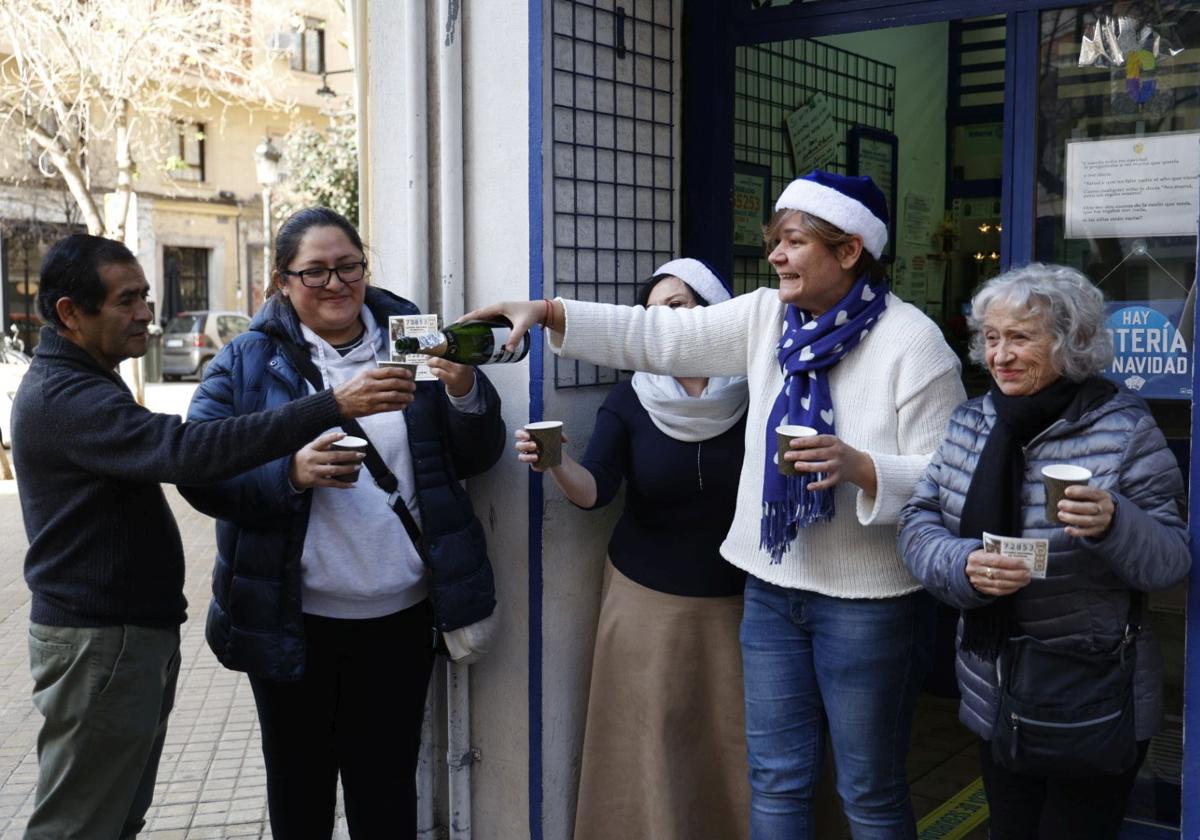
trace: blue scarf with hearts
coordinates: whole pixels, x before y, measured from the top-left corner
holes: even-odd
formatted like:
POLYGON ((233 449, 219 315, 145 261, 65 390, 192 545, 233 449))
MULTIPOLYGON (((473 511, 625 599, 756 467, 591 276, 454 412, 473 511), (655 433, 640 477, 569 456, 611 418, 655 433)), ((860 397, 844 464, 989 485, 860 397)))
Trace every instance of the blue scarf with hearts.
POLYGON ((780 475, 777 468, 776 427, 782 424, 794 424, 812 427, 820 434, 836 434, 828 375, 829 371, 864 338, 886 308, 887 281, 870 284, 865 276, 856 281, 847 294, 830 310, 815 318, 806 311, 791 305, 787 306, 784 329, 777 352, 785 383, 775 402, 767 420, 760 547, 770 553, 772 564, 779 563, 800 529, 818 521, 830 521, 834 514, 833 489, 810 491, 806 485, 817 479, 811 474, 780 475))

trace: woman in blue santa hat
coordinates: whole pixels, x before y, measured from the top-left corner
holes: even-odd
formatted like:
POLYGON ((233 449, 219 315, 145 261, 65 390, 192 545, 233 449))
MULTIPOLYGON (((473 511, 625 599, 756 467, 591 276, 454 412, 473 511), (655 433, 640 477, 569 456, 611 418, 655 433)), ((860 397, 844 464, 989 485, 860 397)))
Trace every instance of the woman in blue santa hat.
POLYGON ((507 316, 514 324, 512 343, 531 325, 544 325, 554 352, 600 365, 680 376, 747 376, 749 392, 745 454, 733 524, 721 547, 722 557, 747 573, 741 634, 753 840, 805 840, 813 837, 813 796, 822 762, 822 729, 828 724, 840 796, 855 840, 914 838, 915 823, 904 772, 916 695, 930 661, 934 603, 909 574, 896 549, 897 518, 943 437, 951 410, 965 399, 958 360, 934 322, 890 292, 880 258, 887 240, 887 206, 871 179, 814 171, 788 184, 764 233, 770 262, 778 274, 779 290, 761 288, 716 305, 694 309, 638 308, 566 300, 510 302, 474 312, 469 317, 507 316), (779 467, 775 428, 784 424, 808 426, 818 434, 792 439, 779 467))

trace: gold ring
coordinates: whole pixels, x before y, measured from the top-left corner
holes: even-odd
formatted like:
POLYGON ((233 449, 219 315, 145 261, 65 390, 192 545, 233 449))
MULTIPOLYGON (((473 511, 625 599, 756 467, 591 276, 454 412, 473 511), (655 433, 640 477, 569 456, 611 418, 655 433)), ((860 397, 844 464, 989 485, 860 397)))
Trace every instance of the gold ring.
POLYGON ((985 575, 989 580, 993 580, 993 567, 985 567, 985 575))

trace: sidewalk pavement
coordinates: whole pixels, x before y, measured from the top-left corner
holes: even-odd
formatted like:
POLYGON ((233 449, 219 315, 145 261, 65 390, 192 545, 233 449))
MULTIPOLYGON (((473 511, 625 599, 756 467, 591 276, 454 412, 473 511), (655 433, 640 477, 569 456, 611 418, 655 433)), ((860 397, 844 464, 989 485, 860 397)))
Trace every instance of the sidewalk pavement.
MULTIPOLYGON (((204 618, 210 591, 211 562, 215 552, 214 521, 192 509, 172 486, 164 486, 179 525, 187 559, 186 592, 189 619, 181 629, 182 661, 176 698, 145 831, 138 836, 144 840, 199 840, 203 838, 271 838, 266 811, 265 777, 259 731, 251 689, 245 675, 222 668, 204 642, 204 618)), ((32 687, 26 642, 30 599, 22 574, 26 540, 14 481, 0 481, 0 840, 19 839, 32 806, 37 770, 36 737, 42 720, 29 699, 32 687)), ((148 385, 147 404, 156 410, 183 413, 195 384, 148 385)), ((340 798, 334 840, 348 839, 340 798)))

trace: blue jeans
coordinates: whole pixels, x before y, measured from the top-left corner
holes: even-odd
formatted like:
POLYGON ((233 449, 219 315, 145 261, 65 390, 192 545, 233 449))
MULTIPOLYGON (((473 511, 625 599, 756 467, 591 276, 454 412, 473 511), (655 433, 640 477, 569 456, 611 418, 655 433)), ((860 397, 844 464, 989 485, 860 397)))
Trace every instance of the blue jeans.
POLYGON ((747 743, 750 771, 752 840, 810 840, 813 836, 813 797, 822 761, 823 727, 828 723, 837 775, 837 787, 855 840, 901 840, 917 836, 904 768, 916 698, 931 659, 935 609, 933 600, 924 591, 889 599, 845 599, 779 587, 748 575, 741 632, 745 688, 747 743))

